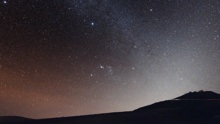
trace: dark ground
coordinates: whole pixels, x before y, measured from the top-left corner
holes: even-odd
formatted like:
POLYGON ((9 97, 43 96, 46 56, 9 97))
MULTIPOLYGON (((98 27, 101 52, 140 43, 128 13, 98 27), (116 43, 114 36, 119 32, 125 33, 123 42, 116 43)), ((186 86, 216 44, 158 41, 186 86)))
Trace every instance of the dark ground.
POLYGON ((148 124, 146 123, 153 124, 220 124, 220 99, 218 99, 220 95, 212 92, 192 92, 194 93, 189 93, 172 100, 165 101, 153 104, 149 106, 143 107, 133 111, 129 112, 112 113, 82 116, 74 117, 55 118, 47 119, 42 119, 36 120, 18 117, 0 117, 0 124, 148 124))

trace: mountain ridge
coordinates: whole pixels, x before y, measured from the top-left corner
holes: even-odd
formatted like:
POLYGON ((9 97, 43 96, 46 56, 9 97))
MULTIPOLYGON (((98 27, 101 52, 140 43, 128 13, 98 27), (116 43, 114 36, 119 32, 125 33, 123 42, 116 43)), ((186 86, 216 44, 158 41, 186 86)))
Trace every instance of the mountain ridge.
POLYGON ((218 100, 219 99, 220 101, 220 94, 210 91, 206 91, 200 90, 202 91, 194 92, 190 92, 183 95, 174 99, 178 100, 176 99, 183 100, 188 99, 188 100, 192 99, 197 100, 195 99, 206 100, 210 99, 209 100, 211 99, 218 100))
POLYGON ((14 124, 65 124, 73 124, 71 123, 78 124, 103 124, 101 123, 110 124, 143 124, 147 123, 162 124, 166 123, 173 124, 177 124, 175 123, 182 124, 220 124, 220 100, 218 99, 216 100, 212 98, 220 98, 220 94, 215 93, 211 91, 200 91, 198 92, 190 92, 178 97, 174 99, 159 102, 146 106, 137 109, 133 111, 124 112, 110 113, 101 114, 93 115, 89 115, 69 117, 42 119, 31 120, 31 119, 20 121, 14 122, 16 121, 8 121, 3 124, 11 124, 11 122, 14 124))

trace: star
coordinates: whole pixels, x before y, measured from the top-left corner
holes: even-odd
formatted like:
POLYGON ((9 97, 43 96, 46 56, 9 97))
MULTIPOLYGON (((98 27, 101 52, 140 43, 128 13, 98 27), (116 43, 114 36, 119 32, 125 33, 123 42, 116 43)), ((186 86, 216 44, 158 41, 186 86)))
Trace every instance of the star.
POLYGON ((91 22, 91 25, 94 26, 96 24, 93 22, 91 22))
POLYGON ((103 69, 104 69, 104 66, 100 65, 100 68, 103 69))
POLYGON ((2 2, 5 4, 7 4, 7 1, 5 0, 2 2))

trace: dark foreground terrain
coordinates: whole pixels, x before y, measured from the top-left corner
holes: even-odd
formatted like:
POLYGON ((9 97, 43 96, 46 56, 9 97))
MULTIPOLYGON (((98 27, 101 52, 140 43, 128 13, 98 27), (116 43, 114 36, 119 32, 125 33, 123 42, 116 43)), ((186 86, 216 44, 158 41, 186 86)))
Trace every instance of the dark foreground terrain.
POLYGON ((169 100, 157 103, 144 107, 138 109, 133 111, 127 112, 114 113, 104 114, 92 115, 73 117, 56 118, 46 119, 41 119, 37 120, 24 118, 20 117, 0 117, 0 124, 220 124, 220 95, 213 92, 208 92, 201 91, 199 92, 191 92, 172 100, 169 100))

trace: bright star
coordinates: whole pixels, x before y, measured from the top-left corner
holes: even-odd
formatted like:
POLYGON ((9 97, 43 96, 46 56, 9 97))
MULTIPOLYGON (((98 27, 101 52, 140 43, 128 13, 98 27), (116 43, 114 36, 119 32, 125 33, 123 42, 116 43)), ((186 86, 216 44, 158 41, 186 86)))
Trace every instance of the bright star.
POLYGON ((3 1, 4 4, 7 4, 7 1, 3 1))
POLYGON ((100 68, 103 69, 104 69, 104 66, 100 65, 100 68))
POLYGON ((91 22, 91 25, 94 26, 96 24, 93 22, 91 22))

